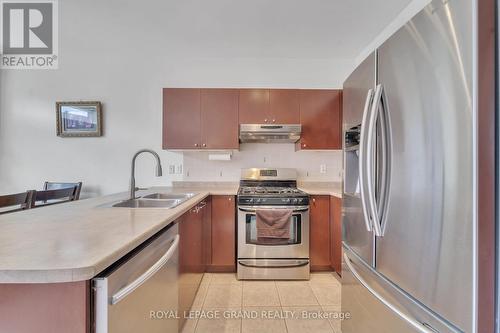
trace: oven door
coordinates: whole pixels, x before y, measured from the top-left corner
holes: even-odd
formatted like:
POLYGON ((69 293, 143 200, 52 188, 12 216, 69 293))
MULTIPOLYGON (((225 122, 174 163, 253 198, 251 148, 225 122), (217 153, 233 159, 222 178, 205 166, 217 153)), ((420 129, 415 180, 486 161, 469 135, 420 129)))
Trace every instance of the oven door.
POLYGON ((298 258, 309 259, 309 206, 238 206, 238 258, 242 259, 246 258, 257 259, 285 259, 298 258), (256 221, 256 209, 293 209, 292 219, 290 227, 290 238, 277 243, 269 244, 264 243, 257 238, 256 221))

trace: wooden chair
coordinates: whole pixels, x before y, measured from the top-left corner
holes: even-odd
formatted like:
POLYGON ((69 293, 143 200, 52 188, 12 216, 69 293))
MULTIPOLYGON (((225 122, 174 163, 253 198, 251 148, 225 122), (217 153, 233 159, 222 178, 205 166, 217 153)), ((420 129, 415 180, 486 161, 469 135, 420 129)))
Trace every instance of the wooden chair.
POLYGON ((43 189, 46 190, 54 190, 61 189, 72 188, 76 187, 75 192, 75 200, 79 200, 82 186, 82 182, 73 183, 59 182, 49 182, 45 181, 43 189))
POLYGON ((34 191, 32 201, 32 207, 35 208, 51 205, 63 203, 78 200, 76 199, 77 191, 77 187, 70 187, 66 188, 58 189, 54 189, 39 191, 34 191))
POLYGON ((2 214, 14 212, 32 208, 33 202, 32 203, 33 196, 35 191, 31 190, 24 192, 15 194, 7 195, 0 196, 0 214, 2 214), (7 208, 9 209, 2 209, 7 208))

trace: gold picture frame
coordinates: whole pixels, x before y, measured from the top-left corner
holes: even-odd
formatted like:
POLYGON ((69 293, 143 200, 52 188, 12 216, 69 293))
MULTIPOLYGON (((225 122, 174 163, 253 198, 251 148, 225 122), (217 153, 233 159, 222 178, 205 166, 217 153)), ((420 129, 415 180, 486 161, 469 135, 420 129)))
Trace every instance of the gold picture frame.
POLYGON ((62 137, 98 137, 102 136, 102 109, 101 102, 97 101, 80 101, 76 102, 56 102, 56 124, 57 136, 62 137))

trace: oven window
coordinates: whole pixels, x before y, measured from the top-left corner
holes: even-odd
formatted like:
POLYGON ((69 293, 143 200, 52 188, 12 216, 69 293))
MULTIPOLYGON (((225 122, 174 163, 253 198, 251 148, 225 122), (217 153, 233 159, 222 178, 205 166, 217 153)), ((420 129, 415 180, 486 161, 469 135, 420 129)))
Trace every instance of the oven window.
POLYGON ((292 220, 290 224, 290 239, 279 239, 273 238, 271 243, 268 238, 262 240, 257 238, 256 219, 256 214, 245 214, 246 236, 246 244, 264 245, 268 246, 281 245, 293 245, 301 243, 301 229, 302 223, 301 218, 301 214, 292 214, 292 220))

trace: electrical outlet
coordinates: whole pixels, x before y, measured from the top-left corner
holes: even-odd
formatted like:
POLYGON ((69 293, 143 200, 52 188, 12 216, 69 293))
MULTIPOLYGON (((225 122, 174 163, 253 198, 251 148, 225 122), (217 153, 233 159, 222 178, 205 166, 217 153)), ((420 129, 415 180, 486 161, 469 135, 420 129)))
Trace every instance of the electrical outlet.
POLYGON ((182 174, 183 172, 183 166, 184 165, 180 164, 176 166, 176 173, 178 174, 182 174))
POLYGON ((321 164, 320 167, 320 173, 324 174, 327 173, 327 165, 325 164, 321 164))
POLYGON ((167 170, 169 170, 169 174, 175 174, 175 165, 169 165, 169 169, 167 170))

